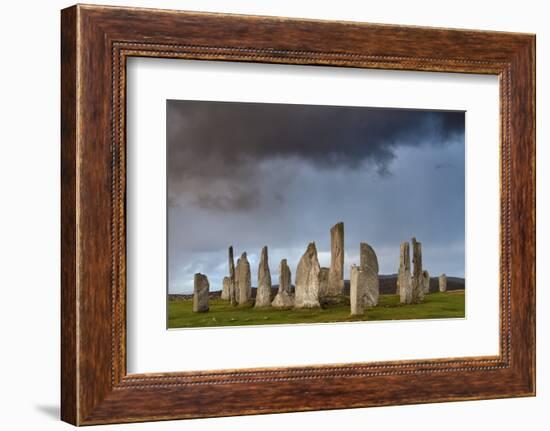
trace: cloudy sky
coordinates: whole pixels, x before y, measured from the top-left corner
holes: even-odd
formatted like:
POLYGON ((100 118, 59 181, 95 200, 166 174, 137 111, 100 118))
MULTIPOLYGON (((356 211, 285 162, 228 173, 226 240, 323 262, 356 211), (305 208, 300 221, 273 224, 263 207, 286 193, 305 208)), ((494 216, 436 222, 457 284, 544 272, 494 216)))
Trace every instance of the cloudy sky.
POLYGON ((193 274, 200 271, 208 276, 212 290, 219 290, 227 271, 227 247, 233 244, 236 259, 243 251, 247 251, 252 271, 252 285, 256 285, 260 248, 267 244, 273 284, 278 283, 278 265, 282 258, 287 258, 294 279, 296 266, 309 241, 315 241, 322 267, 330 264, 330 227, 341 220, 345 226, 345 277, 349 279, 349 265, 359 262, 359 242, 372 244, 378 256, 381 274, 397 273, 400 243, 414 236, 422 243, 424 268, 434 275, 464 276, 465 256, 465 175, 464 112, 278 104, 214 102, 167 100, 168 276, 170 293, 188 293, 193 291, 193 274))

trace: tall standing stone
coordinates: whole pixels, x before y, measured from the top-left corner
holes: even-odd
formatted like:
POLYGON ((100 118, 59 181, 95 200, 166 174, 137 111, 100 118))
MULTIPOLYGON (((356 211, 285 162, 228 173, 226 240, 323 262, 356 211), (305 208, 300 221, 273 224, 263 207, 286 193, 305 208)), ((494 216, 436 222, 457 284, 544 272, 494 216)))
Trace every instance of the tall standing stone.
POLYGON ((308 244, 308 246, 306 251, 301 258, 297 267, 295 285, 295 308, 312 308, 320 306, 319 299, 319 279, 320 267, 316 247, 314 242, 308 244))
POLYGON ((412 302, 417 303, 423 302, 424 298, 423 276, 422 263, 422 249, 420 241, 419 243, 413 236, 412 240, 413 254, 413 263, 412 286, 412 302))
POLYGON ((410 304, 412 301, 412 287, 411 282, 410 263, 410 259, 409 242, 403 242, 400 247, 400 258, 398 274, 397 285, 398 289, 398 293, 400 297, 400 303, 405 304, 410 304))
POLYGON ((327 296, 337 296, 342 294, 344 289, 344 226, 343 222, 339 222, 331 228, 330 232, 331 236, 331 263, 329 273, 329 286, 327 296))
POLYGON ((269 307, 271 303, 271 292, 272 284, 269 266, 268 261, 268 250, 266 245, 262 248, 260 261, 258 269, 258 283, 257 287, 255 303, 255 307, 269 307))
POLYGON ((197 272, 194 276, 194 282, 193 305, 193 312, 207 312, 209 309, 208 301, 209 299, 209 282, 207 276, 197 272))
POLYGON ((360 243, 360 268, 365 273, 364 276, 366 280, 366 287, 364 293, 364 305, 368 307, 373 307, 378 305, 379 299, 379 279, 378 274, 379 268, 376 254, 373 248, 368 243, 360 243))
POLYGON ((366 292, 367 288, 367 282, 366 271, 364 270, 360 266, 352 265, 350 271, 350 314, 353 316, 363 315, 364 313, 366 292))
POLYGON ((425 295, 429 293, 430 285, 430 279, 429 272, 426 270, 424 270, 422 274, 423 276, 423 287, 424 293, 425 295))
POLYGON ((233 248, 234 247, 230 246, 228 251, 229 267, 229 299, 232 305, 237 305, 236 278, 234 259, 233 252, 233 248))
POLYGON ((282 259, 279 266, 279 286, 278 291, 271 305, 276 308, 289 308, 295 304, 291 295, 291 272, 286 259, 282 259))
POLYGON ((446 292, 447 288, 447 278, 445 274, 441 274, 439 277, 439 291, 442 292, 446 292))
POLYGON ((250 265, 248 261, 246 252, 243 252, 241 256, 237 261, 236 274, 236 298, 238 305, 244 305, 249 303, 251 296, 251 278, 250 265))
POLYGON ((229 300, 230 298, 230 278, 227 276, 226 275, 223 279, 222 290, 221 295, 221 299, 224 300, 229 300))

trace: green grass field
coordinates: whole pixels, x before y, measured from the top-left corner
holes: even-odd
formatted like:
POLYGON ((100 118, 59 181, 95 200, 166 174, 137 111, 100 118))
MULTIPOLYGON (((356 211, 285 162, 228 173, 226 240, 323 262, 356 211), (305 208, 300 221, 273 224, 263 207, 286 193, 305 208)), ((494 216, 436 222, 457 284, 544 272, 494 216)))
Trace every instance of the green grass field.
POLYGON ((350 317, 350 309, 348 304, 334 305, 324 309, 299 309, 279 310, 271 308, 261 309, 256 309, 252 307, 233 307, 226 301, 218 299, 209 301, 210 310, 205 313, 192 313, 192 300, 170 300, 168 306, 168 328, 207 327, 308 323, 397 320, 410 319, 450 318, 465 318, 465 295, 463 290, 441 293, 434 293, 426 295, 424 303, 418 304, 400 305, 398 295, 381 295, 379 306, 367 309, 364 315, 359 317, 350 317))

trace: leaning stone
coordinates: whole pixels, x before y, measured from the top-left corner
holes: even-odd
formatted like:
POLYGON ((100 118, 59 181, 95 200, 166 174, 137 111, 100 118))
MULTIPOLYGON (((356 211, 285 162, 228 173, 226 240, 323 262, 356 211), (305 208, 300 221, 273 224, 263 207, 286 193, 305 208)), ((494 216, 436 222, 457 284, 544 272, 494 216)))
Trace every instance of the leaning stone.
POLYGON ((329 273, 329 285, 327 295, 330 296, 342 295, 344 288, 344 226, 343 222, 339 222, 331 228, 330 232, 331 236, 331 263, 329 273))
POLYGON ((405 304, 410 304, 412 301, 412 287, 411 282, 410 263, 409 242, 403 242, 400 247, 400 259, 399 266, 397 283, 398 293, 400 297, 400 303, 405 304))
POLYGON ((255 307, 261 308, 262 307, 269 307, 271 303, 271 291, 272 285, 270 271, 268 261, 268 253, 267 246, 264 246, 262 249, 260 261, 258 269, 258 283, 257 287, 255 303, 255 307))
POLYGON ((417 303, 423 302, 424 298, 423 276, 422 263, 422 251, 421 244, 413 236, 412 240, 413 252, 413 263, 412 286, 412 302, 417 303))
POLYGON ((361 268, 370 267, 375 273, 379 274, 379 267, 377 257, 375 251, 369 244, 361 242, 360 245, 360 264, 361 268))
POLYGON ((207 312, 209 309, 208 301, 209 299, 209 282, 207 276, 199 273, 194 274, 194 282, 193 305, 193 312, 207 312))
POLYGON ((238 305, 243 305, 248 304, 251 298, 251 278, 250 265, 248 261, 246 252, 245 251, 237 261, 236 274, 236 298, 238 305))
POLYGON ((279 286, 278 291, 274 299, 271 303, 272 307, 279 308, 288 308, 293 307, 294 301, 291 295, 291 272, 286 259, 282 259, 279 266, 279 286))
POLYGON ((320 268, 315 243, 311 242, 308 246, 306 251, 301 258, 297 267, 296 275, 295 300, 294 308, 314 308, 320 306, 319 299, 319 278, 320 268))
POLYGON ((230 298, 230 278, 226 276, 223 279, 222 290, 221 295, 221 299, 224 300, 229 300, 230 298))
POLYGON ((447 278, 445 274, 443 274, 439 276, 439 291, 442 292, 446 292, 447 288, 447 278))
POLYGON ((350 314, 353 316, 363 315, 364 313, 366 292, 367 288, 367 281, 366 272, 360 267, 352 264, 350 271, 350 314))
POLYGON ((430 278, 429 274, 427 270, 424 270, 422 274, 423 282, 423 290, 425 295, 429 293, 430 285, 430 278))
POLYGON ((376 254, 373 248, 368 243, 360 243, 360 267, 365 273, 366 280, 367 285, 365 290, 364 305, 368 307, 373 307, 378 305, 379 297, 379 279, 378 274, 379 268, 376 254))

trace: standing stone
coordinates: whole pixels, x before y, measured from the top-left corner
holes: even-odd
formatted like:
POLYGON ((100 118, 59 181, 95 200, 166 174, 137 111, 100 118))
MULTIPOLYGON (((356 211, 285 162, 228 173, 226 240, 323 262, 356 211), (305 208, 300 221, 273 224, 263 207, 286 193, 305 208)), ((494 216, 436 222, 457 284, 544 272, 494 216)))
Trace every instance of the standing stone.
POLYGON ((366 292, 367 288, 367 282, 366 271, 360 267, 352 264, 350 272, 350 307, 351 315, 354 316, 363 315, 364 313, 366 292))
POLYGON ((326 267, 322 267, 320 268, 319 279, 319 298, 324 298, 328 296, 329 296, 329 279, 330 269, 326 267))
POLYGON ((369 244, 362 242, 360 245, 360 264, 361 268, 370 267, 374 272, 378 274, 379 268, 377 257, 375 252, 373 248, 369 244))
POLYGON ((251 296, 251 278, 250 265, 248 261, 246 252, 243 252, 241 256, 237 261, 236 274, 236 300, 239 305, 244 305, 249 303, 251 296))
POLYGON ((297 267, 296 275, 295 300, 294 308, 312 308, 320 306, 319 299, 319 281, 320 267, 316 247, 314 242, 308 244, 308 246, 306 251, 301 258, 297 267))
POLYGON ((371 307, 377 306, 379 301, 379 279, 378 274, 379 268, 376 254, 373 248, 368 243, 360 243, 360 268, 365 273, 364 277, 366 278, 366 285, 363 302, 364 302, 364 306, 371 307))
POLYGON ((400 247, 400 259, 399 266, 397 283, 398 293, 400 297, 400 303, 405 304, 410 304, 412 301, 412 288, 411 281, 410 264, 409 242, 403 242, 400 247))
POLYGON ((272 285, 270 271, 268 261, 268 250, 266 245, 262 249, 260 261, 258 269, 258 283, 257 287, 255 303, 255 307, 269 307, 271 303, 271 291, 272 285))
POLYGON ((291 287, 291 272, 286 259, 282 259, 280 263, 279 270, 279 286, 277 294, 274 299, 271 305, 276 308, 289 308, 293 306, 294 302, 292 296, 290 295, 291 287))
POLYGON ((422 251, 421 244, 413 236, 412 240, 413 252, 413 263, 412 286, 412 302, 417 303, 423 302, 424 298, 423 276, 422 263, 422 251))
POLYGON ((364 293, 364 297, 363 302, 366 307, 374 307, 378 305, 379 301, 379 279, 378 274, 373 271, 370 267, 364 269, 360 268, 364 274, 365 281, 366 285, 364 293))
POLYGON ((447 278, 445 274, 441 274, 439 277, 439 291, 442 292, 446 292, 447 288, 447 278))
POLYGON ((231 304, 235 306, 237 305, 236 279, 235 267, 234 263, 233 248, 234 247, 230 246, 228 251, 229 265, 229 299, 231 304))
POLYGON ((329 274, 329 286, 327 294, 329 296, 337 296, 342 294, 344 289, 344 226, 343 222, 339 222, 331 228, 330 232, 331 236, 331 262, 329 274))
POLYGON ((429 274, 427 270, 424 270, 422 274, 423 276, 423 287, 424 293, 425 295, 429 293, 430 285, 430 278, 429 274))
POLYGON ((230 278, 227 276, 226 275, 223 279, 223 281, 221 297, 222 300, 229 300, 230 298, 230 278))
POLYGON ((209 299, 209 282, 207 276, 199 273, 194 274, 194 282, 193 305, 193 312, 207 312, 209 309, 208 301, 209 299))

